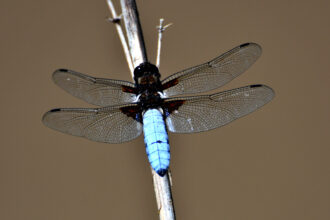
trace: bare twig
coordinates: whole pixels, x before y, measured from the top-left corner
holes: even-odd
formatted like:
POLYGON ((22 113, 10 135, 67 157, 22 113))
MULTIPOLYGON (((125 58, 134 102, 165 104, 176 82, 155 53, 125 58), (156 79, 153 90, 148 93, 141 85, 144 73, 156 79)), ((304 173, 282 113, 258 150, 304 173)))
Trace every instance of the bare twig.
POLYGON ((108 20, 115 24, 120 40, 125 54, 129 69, 130 69, 131 75, 133 79, 134 76, 134 69, 131 56, 129 52, 127 44, 122 28, 120 24, 121 16, 117 16, 114 6, 111 0, 107 0, 107 3, 110 11, 112 15, 112 18, 108 18, 108 20))
POLYGON ((156 62, 156 66, 159 67, 160 63, 161 46, 162 39, 162 35, 163 33, 166 29, 167 28, 173 24, 171 23, 164 26, 163 25, 164 19, 162 18, 161 17, 159 26, 157 26, 158 32, 158 42, 157 53, 156 62))
MULTIPOLYGON (((121 0, 121 6, 126 29, 126 32, 129 45, 129 49, 132 59, 134 68, 135 67, 142 63, 148 61, 143 37, 143 36, 138 14, 137 8, 135 0, 121 0)), ((152 168, 152 173, 155 193, 159 215, 161 220, 174 220, 175 216, 170 184, 168 174, 161 178, 152 168)))

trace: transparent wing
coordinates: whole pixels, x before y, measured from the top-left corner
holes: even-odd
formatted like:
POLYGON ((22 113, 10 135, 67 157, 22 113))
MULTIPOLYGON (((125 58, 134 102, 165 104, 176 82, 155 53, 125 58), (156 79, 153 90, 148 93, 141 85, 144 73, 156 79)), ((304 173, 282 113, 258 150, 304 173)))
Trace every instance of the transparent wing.
POLYGON ((129 82, 117 80, 105 79, 100 78, 96 78, 80 73, 70 70, 62 69, 58 69, 53 74, 53 79, 56 84, 63 89, 72 95, 85 101, 91 104, 101 106, 107 106, 128 103, 134 102, 136 98, 134 84, 129 82))
POLYGON ((170 115, 166 118, 166 122, 169 131, 177 133, 191 133, 205 131, 220 127, 232 121, 248 114, 254 111, 269 102, 274 96, 274 92, 270 87, 263 85, 252 85, 205 96, 174 98, 165 99, 164 110, 170 115))
POLYGON ((54 109, 44 114, 42 121, 48 127, 67 134, 84 137, 94 141, 110 143, 119 143, 131 140, 139 136, 142 132, 142 125, 137 119, 139 114, 137 105, 122 105, 122 106, 99 108, 91 109, 93 108, 84 108, 80 109, 74 108, 70 108, 54 109))
POLYGON ((234 48, 231 50, 209 62, 175 73, 162 81, 164 94, 167 97, 178 95, 199 93, 209 91, 220 87, 224 85, 247 70, 260 56, 262 51, 261 47, 257 44, 253 43, 246 43, 234 48))

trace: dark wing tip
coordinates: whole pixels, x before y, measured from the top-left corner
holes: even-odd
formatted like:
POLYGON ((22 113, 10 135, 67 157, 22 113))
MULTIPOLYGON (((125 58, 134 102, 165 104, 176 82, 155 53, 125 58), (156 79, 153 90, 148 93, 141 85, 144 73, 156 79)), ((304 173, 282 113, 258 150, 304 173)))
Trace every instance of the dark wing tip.
POLYGON ((261 46, 259 44, 251 42, 246 42, 248 43, 244 43, 238 46, 241 48, 242 48, 250 46, 256 46, 261 48, 261 46))
POLYGON ((248 87, 253 88, 260 88, 268 92, 266 93, 269 94, 269 101, 273 99, 275 95, 275 91, 270 87, 266 85, 260 84, 254 84, 256 85, 251 85, 248 87))
POLYGON ((93 82, 94 84, 96 79, 96 78, 89 76, 85 74, 80 73, 73 70, 67 69, 59 69, 55 70, 52 76, 56 84, 56 78, 60 78, 59 79, 64 76, 69 76, 73 77, 82 78, 84 80, 88 80, 93 82))
POLYGON ((59 108, 54 108, 56 109, 52 109, 48 112, 57 112, 62 110, 59 108))
POLYGON ((254 85, 250 85, 250 88, 255 88, 264 86, 261 84, 256 84, 254 85))
POLYGON ((56 80, 54 79, 60 75, 62 74, 60 73, 66 73, 70 72, 70 70, 61 68, 62 69, 57 69, 53 72, 52 76, 53 80, 56 80))
POLYGON ((56 109, 52 109, 45 113, 44 114, 42 118, 42 122, 46 125, 47 125, 46 119, 47 120, 46 118, 53 113, 58 112, 59 112, 63 109, 59 108, 54 108, 56 109))
POLYGON ((239 48, 249 47, 249 46, 258 48, 260 52, 261 55, 262 49, 262 48, 259 44, 251 42, 246 42, 248 43, 244 43, 239 46, 239 48))
POLYGON ((251 44, 252 43, 245 43, 243 44, 242 44, 238 47, 242 48, 247 46, 251 44))

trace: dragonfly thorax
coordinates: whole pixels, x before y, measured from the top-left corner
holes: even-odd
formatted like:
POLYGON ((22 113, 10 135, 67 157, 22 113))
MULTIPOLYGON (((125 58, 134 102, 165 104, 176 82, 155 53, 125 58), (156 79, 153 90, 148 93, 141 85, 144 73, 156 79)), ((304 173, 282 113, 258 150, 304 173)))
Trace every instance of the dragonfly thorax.
POLYGON ((139 98, 139 102, 142 108, 143 109, 158 108, 161 104, 163 101, 158 91, 155 91, 147 89, 141 93, 139 98))
POLYGON ((160 96, 159 92, 162 92, 160 78, 160 74, 158 68, 154 65, 148 62, 144 62, 135 68, 134 73, 134 78, 136 86, 138 90, 139 96, 139 101, 143 109, 146 109, 158 107, 162 100, 161 96, 160 96))

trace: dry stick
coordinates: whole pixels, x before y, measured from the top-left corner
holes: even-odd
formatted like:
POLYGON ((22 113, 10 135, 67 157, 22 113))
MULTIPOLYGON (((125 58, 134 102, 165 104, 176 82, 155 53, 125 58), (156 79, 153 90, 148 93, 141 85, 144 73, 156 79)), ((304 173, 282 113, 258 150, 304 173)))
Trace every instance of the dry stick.
POLYGON ((121 19, 120 16, 118 17, 113 4, 111 0, 107 0, 107 3, 110 11, 112 15, 112 19, 109 18, 108 20, 114 23, 116 27, 117 31, 118 34, 124 51, 128 65, 129 68, 131 73, 132 79, 134 76, 134 69, 131 56, 129 51, 125 37, 122 29, 120 23, 119 23, 121 19))
MULTIPOLYGON (((127 38, 128 40, 130 53, 132 58, 134 67, 135 67, 144 62, 147 62, 147 58, 141 26, 139 21, 137 8, 135 0, 121 0, 121 6, 126 29, 127 38)), ((152 168, 152 173, 155 193, 157 202, 157 206, 159 211, 159 216, 161 220, 174 220, 175 216, 170 184, 168 174, 161 178, 152 168)))
POLYGON ((140 64, 144 62, 147 62, 147 56, 145 48, 144 39, 143 39, 141 26, 139 21, 137 9, 136 4, 134 0, 120 0, 121 4, 124 21, 125 25, 129 48, 133 62, 134 68, 138 66, 140 64))

